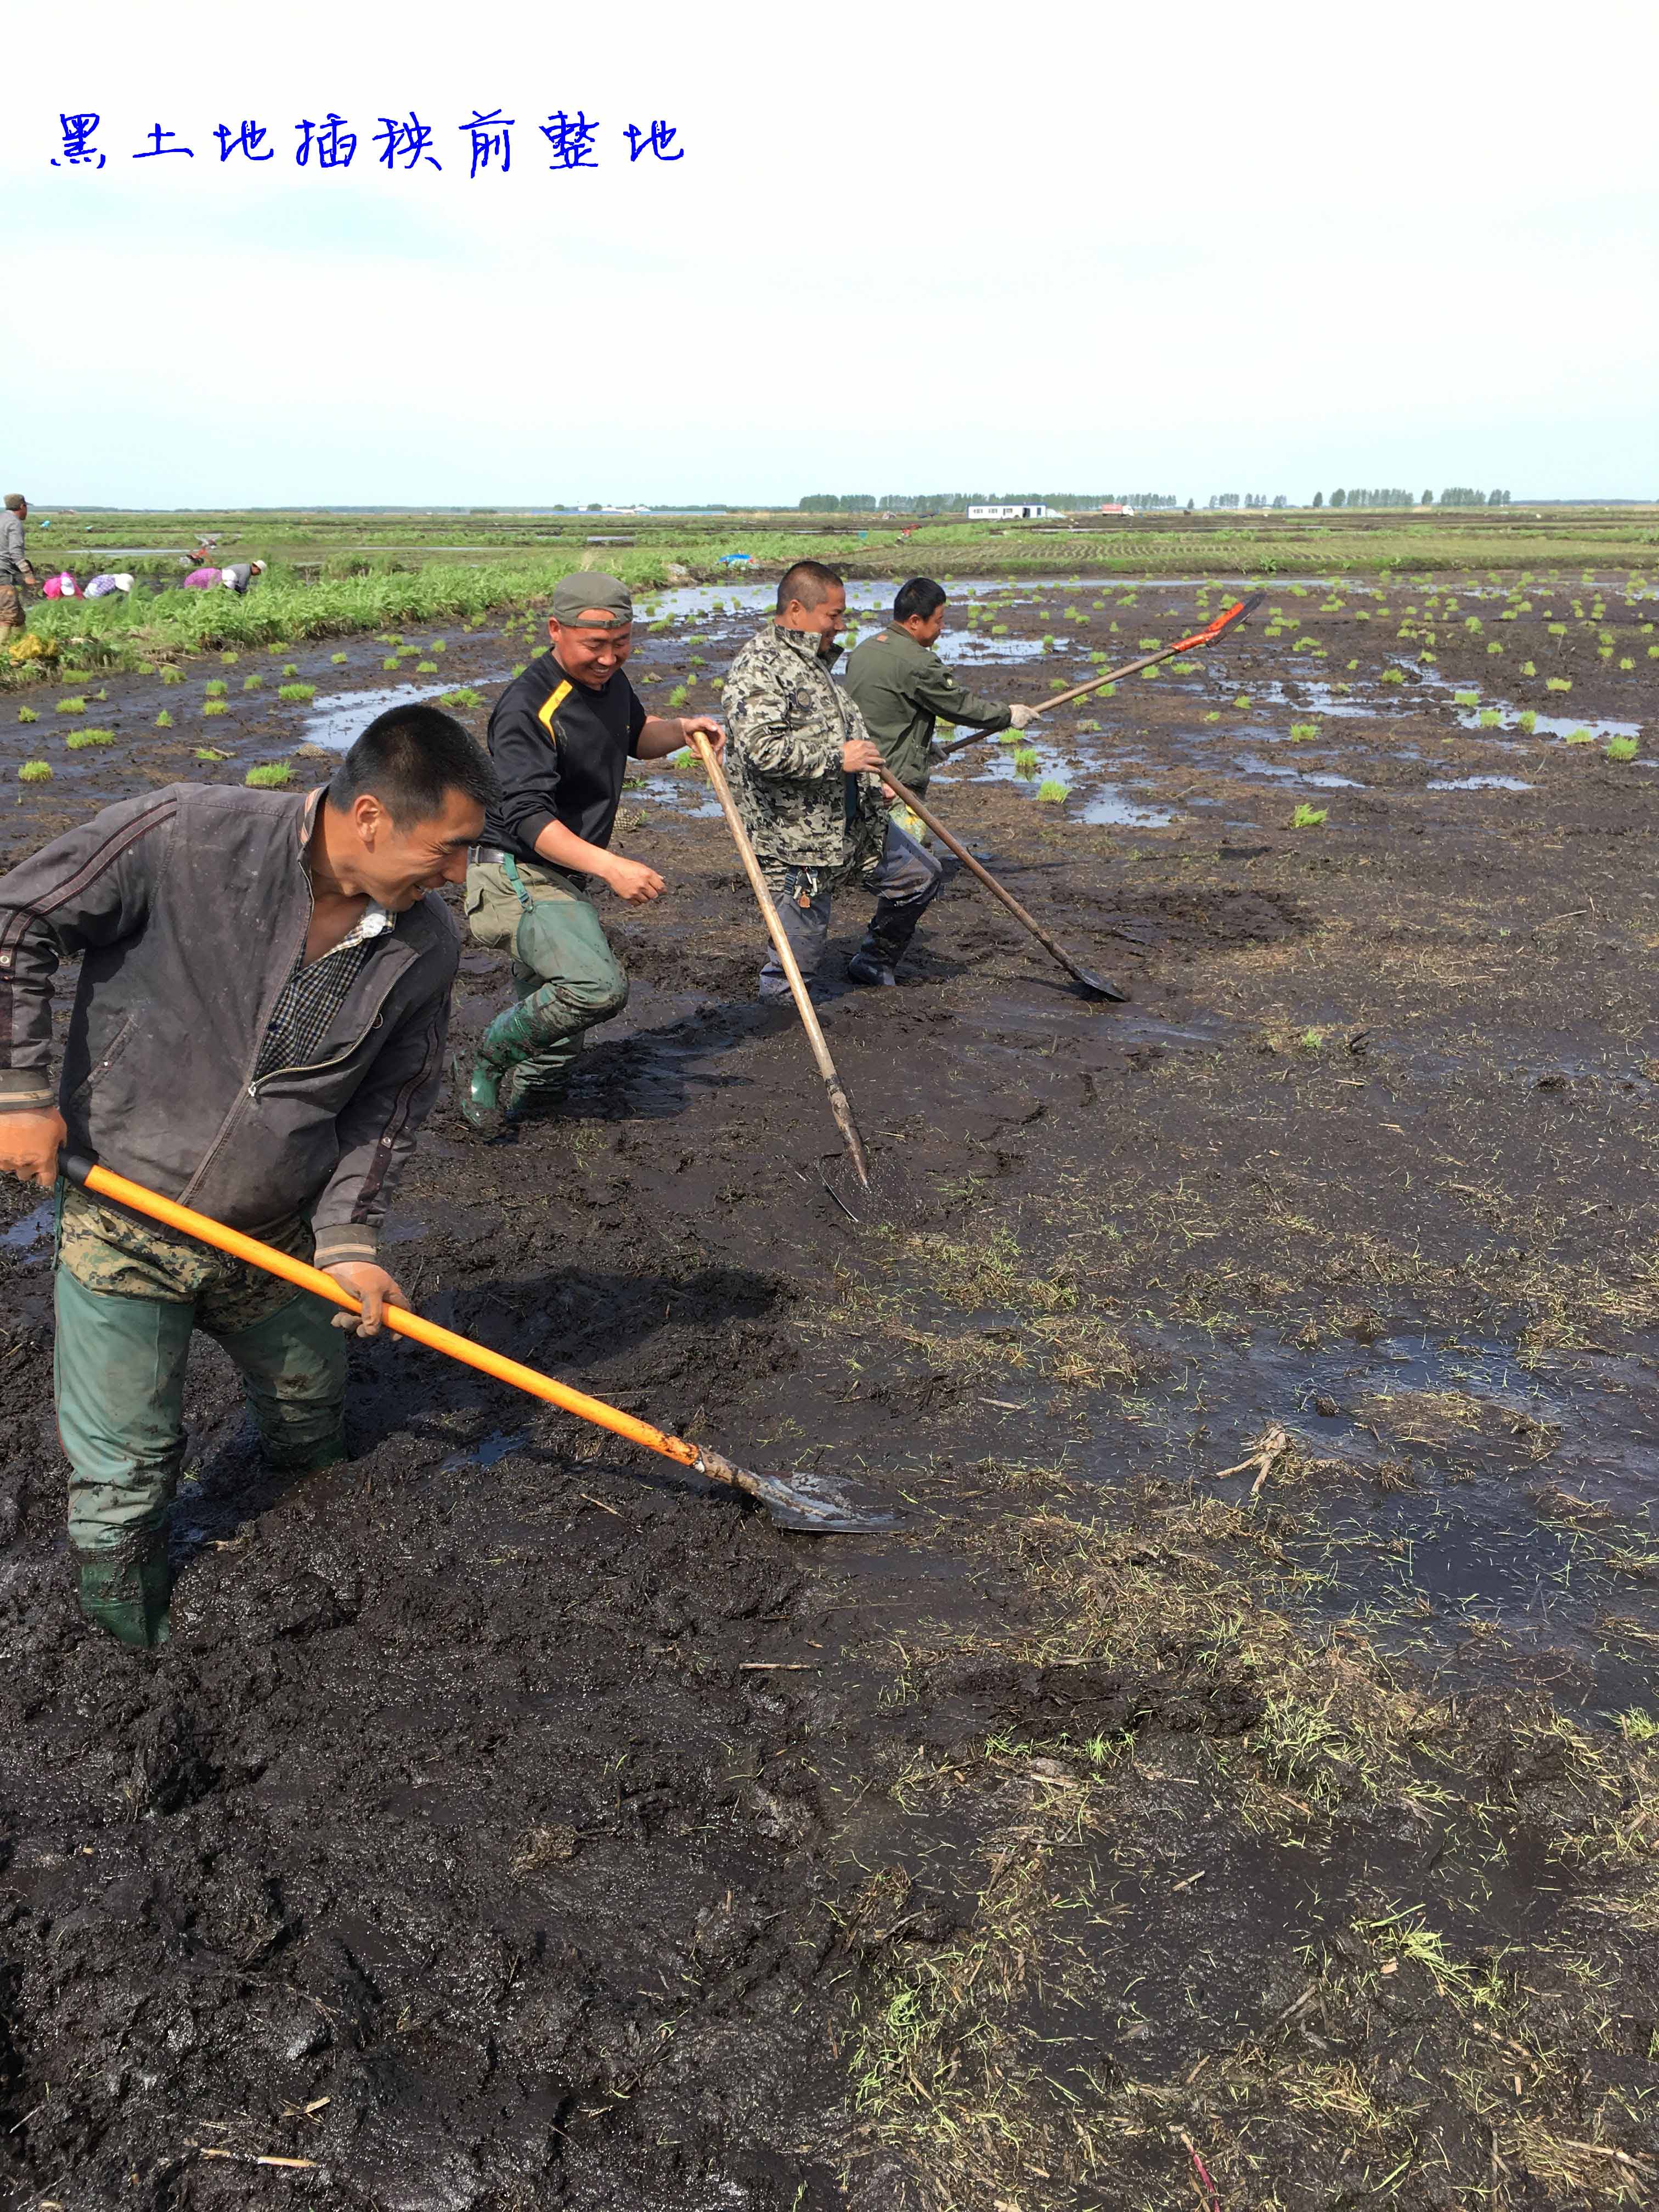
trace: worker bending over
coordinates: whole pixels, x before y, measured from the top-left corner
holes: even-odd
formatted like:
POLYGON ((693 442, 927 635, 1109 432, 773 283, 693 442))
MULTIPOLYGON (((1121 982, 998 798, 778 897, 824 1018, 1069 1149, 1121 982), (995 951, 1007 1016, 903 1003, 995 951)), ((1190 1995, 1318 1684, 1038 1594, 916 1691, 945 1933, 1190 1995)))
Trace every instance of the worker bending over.
POLYGON ((376 1255, 386 1197, 440 1083, 459 936, 437 889, 460 878, 494 787, 488 762, 459 723, 433 708, 395 708, 368 725, 324 790, 303 793, 178 783, 109 807, 0 878, 0 1170, 58 1193, 56 1406, 70 1474, 69 1532, 84 1613, 127 1644, 157 1644, 168 1634, 171 1578, 163 1523, 182 1464, 185 1370, 193 1327, 214 1335, 241 1372, 265 1455, 276 1468, 303 1472, 344 1457, 345 1330, 375 1335, 386 1300, 408 1303, 376 1255), (121 1175, 325 1269, 362 1302, 361 1320, 198 1242, 57 1181, 64 1145, 121 1175), (82 958, 56 1099, 49 1074, 53 973, 64 955, 82 958))
POLYGON ((708 716, 665 717, 648 714, 623 672, 633 645, 631 593, 618 578, 579 571, 556 586, 548 626, 550 647, 501 694, 490 718, 487 738, 501 788, 467 872, 465 905, 472 935, 483 945, 509 951, 518 1000, 486 1029, 470 1070, 457 1067, 462 1114, 484 1133, 551 1112, 564 1097, 587 1029, 617 1014, 627 1001, 628 981, 587 894, 594 878, 631 906, 653 902, 666 887, 656 870, 609 850, 629 758, 662 759, 702 732, 720 754, 726 740, 718 723, 708 716))
MULTIPOLYGON (((890 986, 921 916, 942 884, 940 864, 887 814, 881 750, 871 738, 857 705, 836 684, 831 672, 847 619, 844 581, 826 566, 810 561, 796 563, 778 583, 776 615, 738 655, 728 673, 722 702, 732 738, 734 794, 789 945, 808 983, 818 970, 827 940, 834 890, 858 878, 878 900, 861 945, 848 963, 848 975, 860 985, 890 986)), ((762 999, 782 997, 790 987, 774 951, 761 971, 762 999)))

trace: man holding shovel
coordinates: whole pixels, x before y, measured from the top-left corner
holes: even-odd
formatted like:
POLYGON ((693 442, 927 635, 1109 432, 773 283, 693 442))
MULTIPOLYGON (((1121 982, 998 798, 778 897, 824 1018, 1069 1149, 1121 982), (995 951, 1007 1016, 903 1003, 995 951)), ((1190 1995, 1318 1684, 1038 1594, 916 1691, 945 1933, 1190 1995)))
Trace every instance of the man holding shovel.
MULTIPOLYGON (((732 739, 734 795, 781 927, 807 985, 817 974, 827 941, 834 890, 857 878, 878 901, 862 945, 848 963, 848 976, 863 986, 893 986, 899 961, 944 878, 939 862, 888 815, 880 774, 884 761, 856 705, 835 683, 831 672, 846 620, 845 585, 835 571, 810 560, 792 567, 778 584, 776 617, 739 653, 728 674, 722 700, 732 739)), ((790 986, 774 951, 761 971, 758 993, 763 1000, 785 998, 790 986)))
POLYGON ((58 1193, 56 1405, 70 1475, 68 1527, 83 1613, 123 1642, 141 1648, 166 1639, 171 1584, 163 1523, 184 1456, 184 1376, 193 1327, 215 1335, 240 1370, 267 1459, 282 1470, 308 1471, 344 1456, 345 1329, 375 1335, 386 1303, 408 1304, 376 1256, 387 1190, 438 1091, 459 941, 437 889, 460 879, 495 787, 488 762, 456 720, 420 704, 381 714, 356 743, 324 793, 177 784, 109 807, 0 878, 0 1170, 58 1193), (58 1180, 64 1146, 144 1187, 318 1265, 362 1301, 362 1312, 332 1316, 318 1297, 58 1180), (52 975, 65 955, 82 962, 59 1084, 49 1081, 52 975))
POLYGON ((593 878, 632 906, 653 902, 666 888, 657 871, 609 849, 629 757, 659 760, 686 744, 694 731, 706 733, 718 757, 726 743, 719 724, 708 716, 650 716, 623 672, 632 648, 632 596, 623 580, 596 572, 574 572, 555 586, 549 623, 550 648, 501 694, 490 717, 487 738, 501 789, 467 870, 465 907, 473 937, 483 945, 510 951, 517 1003, 488 1025, 470 1071, 458 1066, 459 1103, 465 1117, 484 1133, 551 1112, 563 1097, 586 1030, 621 1012, 629 983, 586 893, 593 878))
MULTIPOLYGON (((947 593, 936 580, 920 576, 906 581, 896 592, 890 626, 858 646, 848 659, 844 683, 886 765, 913 793, 925 797, 931 773, 931 748, 938 719, 985 734, 1026 727, 1037 710, 1025 704, 1006 705, 969 692, 957 684, 934 649, 945 627, 947 593)), ((920 838, 921 824, 897 808, 901 827, 920 838)))

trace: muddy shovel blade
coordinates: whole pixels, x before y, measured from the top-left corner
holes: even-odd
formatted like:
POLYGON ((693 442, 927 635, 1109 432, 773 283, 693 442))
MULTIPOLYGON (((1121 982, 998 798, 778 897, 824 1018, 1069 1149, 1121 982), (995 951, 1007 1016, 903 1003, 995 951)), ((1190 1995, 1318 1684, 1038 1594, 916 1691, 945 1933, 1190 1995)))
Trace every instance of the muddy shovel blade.
POLYGON ((1074 967, 1069 969, 1075 981, 1086 994, 1111 1002, 1124 1003, 1128 1001, 1129 994, 1120 987, 1096 976, 1087 971, 1074 967))
POLYGON ((801 1470, 786 1476, 756 1473, 738 1467, 707 1448, 702 1449, 697 1470, 757 1500, 779 1525, 817 1534, 871 1531, 893 1526, 894 1516, 860 1506, 842 1486, 831 1478, 801 1470))

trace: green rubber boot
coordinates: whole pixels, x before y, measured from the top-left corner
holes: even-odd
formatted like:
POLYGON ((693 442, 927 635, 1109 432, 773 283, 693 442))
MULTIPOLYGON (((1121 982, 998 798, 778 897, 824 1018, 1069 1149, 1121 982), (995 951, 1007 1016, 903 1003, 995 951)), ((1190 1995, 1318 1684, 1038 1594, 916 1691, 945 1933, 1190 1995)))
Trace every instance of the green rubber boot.
POLYGON ((459 1058, 456 1063, 458 1101, 461 1113, 471 1126, 484 1134, 497 1134, 511 1115, 511 1086, 506 1081, 521 1062, 545 1045, 545 1011, 538 1002, 541 993, 534 992, 493 1019, 481 1038, 476 1057, 463 1078, 459 1058))
POLYGON ((154 1648, 167 1641, 170 1632, 169 1607, 173 1578, 163 1533, 156 1528, 109 1551, 77 1552, 80 1603, 84 1617, 125 1645, 140 1650, 154 1648))

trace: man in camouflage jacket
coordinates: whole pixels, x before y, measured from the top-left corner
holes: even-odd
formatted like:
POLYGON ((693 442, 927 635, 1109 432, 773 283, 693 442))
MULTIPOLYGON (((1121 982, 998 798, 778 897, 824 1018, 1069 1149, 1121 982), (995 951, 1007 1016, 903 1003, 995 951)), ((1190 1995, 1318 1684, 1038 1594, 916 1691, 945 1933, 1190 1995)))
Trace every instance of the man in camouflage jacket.
MULTIPOLYGON (((777 616, 739 653, 727 676, 722 702, 727 722, 734 794, 787 941, 809 985, 821 963, 828 935, 833 890, 858 878, 878 900, 862 945, 848 963, 848 977, 862 985, 892 986, 898 962, 943 878, 939 863, 888 816, 879 772, 884 763, 857 708, 836 684, 831 672, 847 617, 844 583, 832 570, 805 561, 791 568, 778 585, 777 616)), ((761 999, 785 996, 789 984, 773 952, 761 971, 761 999)))

